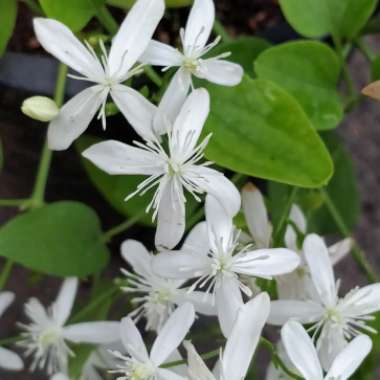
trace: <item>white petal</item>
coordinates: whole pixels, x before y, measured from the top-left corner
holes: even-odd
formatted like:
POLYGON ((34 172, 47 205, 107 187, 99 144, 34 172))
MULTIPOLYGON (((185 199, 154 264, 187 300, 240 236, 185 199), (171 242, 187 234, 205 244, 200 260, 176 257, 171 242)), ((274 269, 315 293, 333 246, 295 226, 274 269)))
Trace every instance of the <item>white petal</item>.
POLYGON ((153 262, 153 269, 155 273, 163 277, 166 277, 174 279, 188 279, 201 276, 207 273, 211 270, 211 263, 209 258, 202 254, 196 255, 198 254, 179 251, 172 251, 170 252, 162 252, 154 257, 153 262))
POLYGON ((340 241, 333 245, 328 247, 328 249, 332 265, 334 266, 335 265, 339 262, 352 250, 353 244, 353 239, 349 238, 347 238, 340 241))
POLYGON ((192 252, 197 254, 201 253, 207 255, 210 249, 209 244, 207 224, 206 222, 201 222, 194 226, 187 236, 185 240, 181 250, 186 251, 192 252))
POLYGON ((15 294, 9 291, 1 291, 0 294, 0 316, 5 312, 8 307, 12 304, 15 298, 15 294))
POLYGON ((55 320, 62 326, 63 326, 69 317, 74 303, 77 292, 78 286, 78 278, 67 278, 63 283, 57 298, 52 306, 55 320))
POLYGON ((159 333, 152 347, 150 358, 153 363, 158 366, 165 362, 165 361, 174 350, 178 347, 185 337, 193 323, 194 323, 195 315, 194 307, 190 303, 186 303, 176 309, 172 314, 159 333))
POLYGON ((184 341, 184 347, 186 348, 187 354, 188 365, 189 379, 192 380, 215 380, 215 378, 191 343, 188 341, 184 341))
POLYGON ((141 174, 148 175, 157 174, 161 172, 160 162, 155 154, 142 149, 113 140, 110 140, 95 144, 82 152, 83 156, 91 161, 95 165, 102 170, 111 175, 132 174, 141 174))
POLYGON ((341 302, 340 309, 344 314, 351 316, 362 316, 367 314, 371 314, 380 310, 380 282, 375 284, 368 285, 362 288, 352 290, 341 302))
POLYGON ((261 335, 262 330, 267 320, 270 308, 270 301, 269 296, 265 293, 261 293, 242 307, 238 312, 237 317, 230 336, 227 341, 222 360, 222 365, 224 378, 231 380, 239 380, 245 378, 251 361, 261 335))
POLYGON ((163 190, 162 198, 159 205, 157 217, 157 228, 155 238, 155 244, 158 249, 172 249, 179 243, 185 231, 185 205, 183 199, 184 198, 182 185, 173 178, 169 182, 163 190))
POLYGON ((282 328, 281 333, 283 344, 284 344, 288 355, 291 361, 306 380, 323 380, 323 372, 319 362, 316 350, 311 339, 303 327, 297 321, 290 321, 282 328))
POLYGON ((145 362, 149 361, 149 355, 142 337, 139 331, 130 317, 126 317, 122 319, 120 326, 121 330, 121 339, 124 346, 128 353, 134 358, 140 361, 145 362))
POLYGON ((344 380, 350 378, 362 363, 366 357, 370 352, 372 348, 372 341, 368 336, 364 335, 360 335, 351 341, 347 346, 335 359, 327 375, 326 374, 326 379, 334 378, 335 379, 340 379, 344 380))
POLYGON ((324 313, 324 308, 319 304, 312 301, 284 300, 276 300, 271 302, 271 309, 269 318, 268 323, 275 325, 281 325, 285 324, 288 320, 293 319, 298 321, 301 323, 313 323, 319 321, 322 317, 324 313))
POLYGON ((144 277, 150 279, 152 272, 152 256, 148 251, 143 244, 135 240, 129 239, 122 243, 121 248, 121 254, 123 258, 128 264, 132 266, 133 270, 138 274, 144 277))
MULTIPOLYGON (((289 219, 296 225, 299 231, 305 234, 307 226, 305 217, 301 209, 297 204, 293 204, 290 211, 289 215, 289 219)), ((298 250, 297 235, 292 225, 288 225, 286 230, 284 239, 286 245, 289 249, 298 250)))
POLYGON ((157 107, 147 100, 142 94, 128 86, 122 85, 112 86, 111 94, 112 98, 119 109, 137 133, 145 140, 155 140, 155 134, 153 130, 153 123, 154 117, 157 111, 157 107))
POLYGON ((138 0, 130 10, 127 16, 121 25, 119 30, 112 42, 112 46, 109 54, 108 61, 110 74, 120 80, 125 79, 128 74, 129 69, 135 64, 147 47, 158 24, 164 13, 165 5, 163 0, 138 0))
POLYGON ((228 276, 223 276, 217 283, 215 289, 215 295, 219 322, 222 332, 225 337, 228 337, 230 334, 234 325, 239 308, 243 305, 243 301, 238 281, 236 278, 228 276))
POLYGON ((154 121, 154 129, 157 135, 161 135, 170 132, 174 123, 182 108, 191 87, 191 75, 184 69, 180 68, 173 77, 170 82, 158 106, 158 109, 154 121))
POLYGON ((93 81, 101 81, 104 76, 104 71, 98 59, 92 55, 88 49, 83 45, 65 25, 53 19, 41 18, 35 18, 33 21, 35 33, 39 42, 45 50, 64 63, 79 73, 92 80, 93 81))
POLYGON ((176 159, 180 161, 185 161, 191 157, 194 153, 194 149, 196 145, 210 110, 210 98, 208 92, 204 89, 196 89, 187 97, 173 126, 172 136, 170 149, 172 158, 176 159))
POLYGON ((241 81, 244 74, 243 68, 238 64, 224 60, 216 59, 210 59, 202 60, 200 66, 199 70, 196 75, 197 76, 203 79, 205 79, 213 83, 226 86, 234 86, 238 85, 241 81))
POLYGON ((70 380, 68 376, 67 375, 62 373, 59 373, 54 375, 49 379, 52 380, 70 380))
POLYGON ((184 48, 186 52, 189 47, 194 47, 201 48, 205 46, 208 40, 214 23, 215 15, 215 8, 213 0, 195 0, 188 18, 185 30, 184 43, 184 48))
POLYGON ((300 265, 300 257, 294 252, 284 248, 274 248, 272 249, 260 249, 236 255, 233 266, 233 270, 238 273, 265 278, 288 273, 293 271, 300 265))
POLYGON ((212 294, 199 291, 188 292, 187 289, 178 289, 175 299, 175 304, 181 305, 187 302, 193 305, 196 312, 205 315, 212 316, 216 316, 217 312, 216 308, 212 294))
POLYGON ((258 248, 269 248, 271 239, 272 229, 269 220, 264 198, 259 189, 251 183, 247 183, 242 190, 242 205, 246 221, 250 232, 258 248))
POLYGON ((331 262, 327 248, 322 238, 315 234, 310 234, 305 239, 303 245, 303 249, 305 256, 305 258, 308 264, 312 279, 322 301, 326 306, 331 307, 335 305, 337 296, 335 279, 331 262))
POLYGON ((22 359, 15 353, 9 350, 2 347, 0 347, 0 368, 4 368, 3 369, 15 371, 22 370, 24 366, 23 363, 22 359))
POLYGON ((147 49, 145 51, 139 59, 139 61, 145 64, 156 66, 162 66, 166 67, 181 66, 183 59, 183 54, 178 51, 178 50, 171 46, 155 40, 151 40, 148 45, 147 49))
POLYGON ((187 380, 186 378, 176 373, 169 369, 160 368, 157 370, 158 380, 187 380))
POLYGON ((118 341, 120 338, 120 322, 104 321, 96 321, 94 322, 85 322, 67 326, 64 329, 63 334, 65 338, 75 343, 105 344, 109 344, 118 341))
POLYGON ((97 85, 85 89, 68 101, 61 109, 57 117, 50 122, 48 130, 48 138, 49 148, 53 150, 64 150, 68 148, 76 138, 80 136, 87 128, 101 105, 107 97, 107 90, 104 90, 101 86, 97 85))

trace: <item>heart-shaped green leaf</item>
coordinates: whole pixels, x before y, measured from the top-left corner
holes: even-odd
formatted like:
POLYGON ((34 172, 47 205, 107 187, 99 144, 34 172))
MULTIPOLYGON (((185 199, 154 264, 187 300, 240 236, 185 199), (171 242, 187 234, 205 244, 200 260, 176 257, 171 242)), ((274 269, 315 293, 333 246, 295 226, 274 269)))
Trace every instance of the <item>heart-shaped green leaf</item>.
POLYGON ((4 53, 5 49, 10 38, 13 32, 17 14, 17 0, 0 0, 0 57, 4 53))

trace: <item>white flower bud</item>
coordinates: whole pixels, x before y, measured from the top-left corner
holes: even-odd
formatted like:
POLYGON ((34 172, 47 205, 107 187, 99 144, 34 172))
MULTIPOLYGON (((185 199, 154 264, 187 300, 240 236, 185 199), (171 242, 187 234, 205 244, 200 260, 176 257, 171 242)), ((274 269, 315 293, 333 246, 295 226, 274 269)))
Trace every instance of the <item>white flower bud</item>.
POLYGON ((59 109, 55 102, 50 98, 42 96, 35 96, 25 99, 21 107, 22 112, 26 115, 33 119, 44 122, 48 122, 55 118, 59 114, 59 109))

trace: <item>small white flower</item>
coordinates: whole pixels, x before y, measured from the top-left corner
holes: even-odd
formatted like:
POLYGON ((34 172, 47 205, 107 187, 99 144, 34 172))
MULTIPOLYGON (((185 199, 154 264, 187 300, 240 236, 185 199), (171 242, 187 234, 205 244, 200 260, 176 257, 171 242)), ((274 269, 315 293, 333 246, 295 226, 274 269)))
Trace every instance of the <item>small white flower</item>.
POLYGON ((185 341, 185 345, 188 355, 188 374, 190 380, 241 380, 245 378, 261 335, 262 330, 269 315, 270 303, 269 296, 265 293, 261 293, 244 305, 238 310, 234 324, 230 334, 227 340, 225 348, 221 356, 219 368, 220 374, 213 373, 209 370, 191 343, 185 341))
POLYGON ((330 366, 326 369, 327 373, 325 376, 323 373, 323 369, 320 363, 317 352, 310 337, 302 326, 297 321, 289 321, 282 329, 281 333, 282 339, 288 355, 291 361, 305 379, 306 380, 346 380, 350 378, 361 364, 372 349, 372 343, 369 337, 364 335, 358 336, 354 339, 343 349, 338 352, 334 357, 330 366))
POLYGON ((211 33, 215 18, 215 8, 212 0, 195 0, 187 22, 186 28, 181 30, 180 34, 182 43, 182 51, 157 41, 151 41, 147 49, 140 59, 143 63, 160 66, 164 66, 166 70, 172 67, 178 67, 179 69, 173 78, 170 85, 166 96, 171 99, 178 99, 178 101, 174 101, 172 105, 173 112, 178 106, 180 99, 187 94, 192 83, 192 75, 220 85, 231 86, 239 84, 243 75, 243 70, 240 65, 221 59, 228 57, 231 53, 227 53, 211 58, 203 58, 209 51, 219 43, 220 39, 219 37, 213 42, 206 46, 211 33))
POLYGON ((375 318, 370 315, 380 309, 380 283, 353 289, 343 298, 338 298, 339 282, 335 282, 333 270, 327 247, 324 242, 318 235, 313 234, 307 236, 304 242, 303 249, 305 257, 318 298, 310 300, 282 300, 272 301, 269 322, 276 325, 282 325, 290 319, 295 319, 302 323, 313 324, 314 336, 318 336, 317 347, 325 369, 329 368, 333 359, 347 344, 352 338, 362 332, 375 332, 366 322, 375 318))
MULTIPOLYGON (((147 321, 146 330, 152 330, 159 331, 177 306, 186 302, 192 303, 196 311, 208 315, 215 315, 215 308, 212 306, 210 297, 205 296, 203 292, 194 292, 188 293, 185 288, 181 288, 184 284, 185 280, 176 280, 164 278, 158 275, 154 272, 152 267, 153 257, 140 242, 133 240, 127 240, 122 244, 121 253, 125 261, 131 265, 135 273, 122 269, 122 273, 128 278, 128 286, 121 289, 130 294, 137 294, 131 301, 133 304, 140 305, 128 315, 136 322, 142 317, 145 317, 147 321)), ((190 235, 187 240, 191 239, 190 235)))
MULTIPOLYGON (((23 362, 19 356, 15 353, 3 347, 0 347, 0 368, 8 370, 15 371, 22 370, 24 366, 23 362)), ((13 302, 15 297, 13 293, 8 291, 2 291, 0 294, 0 318, 11 304, 13 302)))
POLYGON ((154 342, 149 355, 141 335, 132 320, 128 317, 123 318, 121 324, 121 339, 128 356, 116 351, 111 352, 121 361, 117 366, 117 368, 109 372, 119 374, 116 380, 184 380, 184 377, 180 376, 170 369, 161 368, 160 366, 168 360, 170 355, 174 353, 185 337, 193 323, 195 318, 194 308, 191 304, 186 303, 176 309, 162 328, 154 342))
POLYGON ((199 194, 210 193, 219 199, 231 215, 235 215, 240 208, 240 194, 234 185, 221 173, 208 167, 209 162, 199 163, 203 157, 203 152, 208 142, 210 135, 197 145, 198 140, 209 112, 209 96, 207 91, 199 88, 188 97, 167 136, 167 149, 153 131, 153 123, 143 124, 144 128, 151 130, 150 137, 140 131, 140 135, 145 139, 145 143, 135 142, 136 147, 112 140, 95 144, 81 154, 109 174, 119 175, 138 174, 150 176, 142 182, 134 193, 127 196, 126 201, 138 193, 143 194, 151 188, 157 187, 151 203, 147 206, 147 212, 152 208, 154 209, 153 218, 157 216, 156 247, 171 248, 178 244, 185 230, 185 206, 186 198, 184 194, 186 190, 192 194, 196 200, 200 200, 199 194))
POLYGON ((239 234, 234 227, 231 216, 227 214, 219 202, 209 195, 206 199, 206 204, 205 208, 207 225, 197 230, 198 239, 192 239, 197 243, 193 245, 187 244, 178 252, 163 252, 155 257, 154 266, 156 272, 169 278, 185 279, 198 278, 189 290, 193 290, 197 287, 206 288, 206 292, 214 291, 219 320, 223 333, 228 336, 237 312, 243 301, 241 291, 249 296, 253 296, 250 289, 243 283, 240 276, 243 275, 266 278, 281 274, 290 272, 298 266, 299 258, 297 254, 287 249, 262 249, 254 250, 251 245, 241 247, 239 240, 239 234))
POLYGON ((29 324, 20 324, 21 328, 25 331, 22 333, 23 339, 18 345, 26 349, 25 356, 33 356, 33 360, 31 366, 31 370, 40 369, 45 369, 49 375, 60 372, 67 373, 68 357, 74 355, 67 342, 78 343, 101 344, 108 344, 119 340, 119 322, 110 322, 104 321, 88 322, 66 325, 70 315, 77 291, 78 281, 76 278, 69 278, 64 281, 57 298, 53 304, 47 309, 35 298, 30 299, 25 306, 25 313, 30 320, 29 324))
POLYGON ((163 0, 138 0, 129 12, 113 40, 109 55, 102 42, 100 45, 102 53, 100 60, 94 50, 87 42, 84 46, 65 25, 53 19, 35 18, 34 27, 37 38, 45 50, 70 67, 82 76, 74 78, 95 83, 94 85, 85 89, 74 97, 63 106, 58 116, 49 125, 48 136, 49 148, 56 150, 63 150, 68 148, 74 140, 84 132, 95 115, 99 110, 98 118, 102 119, 104 129, 106 124, 105 107, 109 93, 120 110, 131 124, 136 118, 144 118, 145 110, 151 107, 150 103, 138 92, 122 84, 126 80, 141 71, 141 67, 132 68, 146 48, 164 12, 165 5, 163 0))

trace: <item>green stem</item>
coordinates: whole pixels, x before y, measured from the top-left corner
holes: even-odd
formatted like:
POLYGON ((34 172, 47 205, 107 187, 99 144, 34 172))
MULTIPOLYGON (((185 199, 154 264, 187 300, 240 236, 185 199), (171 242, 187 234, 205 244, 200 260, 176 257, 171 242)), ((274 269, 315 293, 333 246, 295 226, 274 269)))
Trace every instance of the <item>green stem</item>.
POLYGON ((43 15, 43 12, 41 8, 38 3, 33 0, 23 0, 24 3, 28 6, 31 11, 38 15, 43 15))
POLYGON ((367 59, 370 63, 371 62, 376 58, 376 53, 374 53, 364 41, 363 39, 359 38, 355 41, 355 43, 358 48, 363 54, 367 59))
MULTIPOLYGON (((166 363, 162 365, 161 364, 161 368, 168 368, 175 367, 180 365, 187 364, 187 361, 185 360, 178 360, 172 362, 166 363)), ((212 351, 205 354, 201 355, 202 359, 207 360, 216 357, 220 354, 220 349, 218 349, 213 351, 212 351)))
POLYGON ((12 344, 22 340, 24 338, 20 335, 16 335, 18 336, 7 337, 9 338, 0 339, 0 346, 4 346, 12 344))
POLYGON ((5 263, 5 265, 0 275, 0 290, 2 290, 5 286, 8 280, 12 270, 13 266, 13 261, 9 259, 7 259, 5 263))
POLYGON ((161 87, 163 83, 162 79, 152 67, 148 65, 147 65, 145 66, 144 67, 144 71, 147 77, 155 84, 159 87, 161 87))
POLYGON ((18 207, 22 206, 26 203, 27 203, 29 199, 0 199, 0 207, 18 207))
POLYGON ((213 29, 215 33, 216 34, 220 36, 224 42, 230 42, 234 40, 226 30, 223 25, 220 21, 216 19, 214 23, 213 29))
POLYGON ((103 6, 97 7, 97 11, 96 16, 99 21, 103 26, 111 35, 115 35, 117 32, 119 28, 119 26, 106 6, 105 5, 103 6))
MULTIPOLYGON (((375 271, 372 268, 364 252, 355 240, 353 240, 353 244, 352 255, 356 262, 366 275, 367 279, 372 283, 379 282, 379 277, 375 271)), ((334 203, 325 189, 321 189, 321 193, 324 198, 325 204, 330 214, 334 220, 339 229, 343 236, 351 238, 351 234, 349 229, 345 223, 334 203)))
MULTIPOLYGON (((36 208, 41 207, 44 203, 44 199, 46 186, 52 157, 52 151, 49 149, 47 140, 46 138, 43 148, 37 175, 33 192, 31 198, 31 207, 36 208)), ((58 70, 54 99, 58 107, 62 105, 64 97, 66 78, 68 69, 66 65, 60 64, 58 70)))

